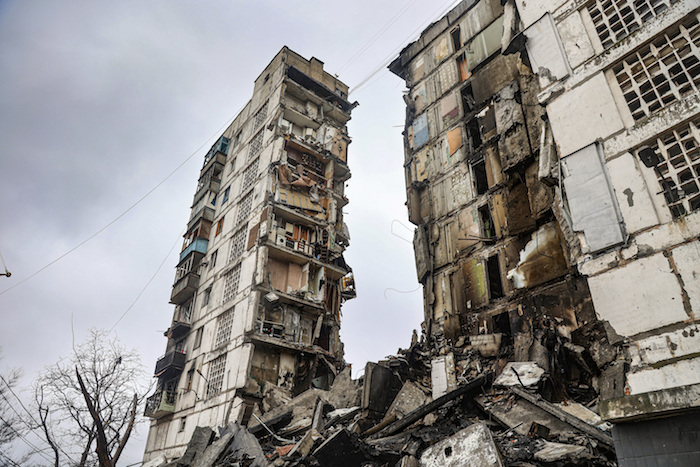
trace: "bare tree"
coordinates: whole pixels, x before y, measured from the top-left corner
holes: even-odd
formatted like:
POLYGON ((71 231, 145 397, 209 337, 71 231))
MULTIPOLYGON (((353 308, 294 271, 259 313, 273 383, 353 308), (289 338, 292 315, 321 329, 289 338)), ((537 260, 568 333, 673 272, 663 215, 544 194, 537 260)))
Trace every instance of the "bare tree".
POLYGON ((85 341, 75 348, 72 355, 45 369, 35 385, 35 407, 43 435, 53 452, 56 466, 61 465, 113 467, 118 459, 133 429, 137 409, 148 389, 142 382, 145 378, 140 359, 136 351, 124 348, 117 339, 110 338, 107 332, 93 329, 85 341))

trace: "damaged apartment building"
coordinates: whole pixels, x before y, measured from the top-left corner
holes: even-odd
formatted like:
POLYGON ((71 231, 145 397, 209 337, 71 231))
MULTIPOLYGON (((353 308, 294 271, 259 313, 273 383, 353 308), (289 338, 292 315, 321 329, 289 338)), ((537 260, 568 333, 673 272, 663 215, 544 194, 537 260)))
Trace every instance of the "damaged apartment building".
POLYGON ((315 58, 307 60, 284 46, 255 81, 252 98, 205 156, 195 193, 171 296, 175 309, 167 335, 166 353, 156 362, 157 389, 148 399, 145 414, 151 420, 144 461, 164 455, 169 459, 181 456, 196 426, 215 426, 237 422, 246 424, 269 384, 284 388, 296 395, 310 388, 327 389, 344 365, 343 346, 339 338, 342 301, 355 297, 353 274, 342 255, 350 240, 341 211, 348 201, 343 192, 350 173, 347 163, 348 136, 346 126, 355 103, 348 103, 348 87, 323 69, 323 63, 315 58))
POLYGON ((461 373, 452 350, 465 344, 495 358, 535 363, 549 374, 540 394, 552 402, 580 400, 610 422, 620 466, 648 460, 694 465, 700 460, 696 409, 700 404, 700 336, 696 316, 700 311, 700 3, 696 0, 465 0, 429 27, 388 68, 406 82, 405 168, 409 219, 417 226, 414 241, 418 278, 424 287, 424 338, 434 353, 433 372, 446 374, 448 388, 461 373))

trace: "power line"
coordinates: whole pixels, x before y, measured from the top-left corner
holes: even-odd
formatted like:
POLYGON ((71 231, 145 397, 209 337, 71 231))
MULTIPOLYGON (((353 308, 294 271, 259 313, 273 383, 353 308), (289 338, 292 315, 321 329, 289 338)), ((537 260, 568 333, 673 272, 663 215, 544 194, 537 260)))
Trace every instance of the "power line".
POLYGON ((16 436, 20 439, 35 452, 49 462, 54 460, 52 459, 36 446, 29 441, 9 423, 0 416, 0 421, 2 421, 9 429, 13 431, 16 436))
POLYGON ((203 148, 225 128, 233 121, 233 120, 240 110, 216 131, 214 135, 207 140, 172 171, 168 175, 134 203, 110 222, 96 232, 80 243, 19 282, 8 288, 0 292, 0 296, 29 280, 73 252, 97 236, 115 223, 143 201, 177 172, 199 152, 203 148))
POLYGON ((403 48, 405 43, 407 42, 419 32, 421 32, 429 22, 431 22, 433 17, 442 17, 455 5, 461 0, 453 1, 455 0, 450 0, 446 3, 425 21, 415 30, 397 47, 371 72, 356 85, 350 89, 349 95, 357 91, 374 76, 381 71, 385 70, 386 66, 395 58, 397 53, 403 48), (447 7, 443 8, 445 4, 447 7))
POLYGON ((371 46, 391 26, 414 4, 419 0, 413 0, 409 3, 408 3, 395 14, 377 33, 346 62, 337 70, 337 74, 339 74, 351 64, 371 46))
POLYGON ((178 236, 175 242, 166 255, 154 273, 139 293, 135 299, 127 309, 114 324, 109 330, 110 333, 129 312, 131 310, 154 279, 164 264, 170 256, 173 250, 179 242, 180 237, 184 234, 184 229, 178 236))
POLYGON ((6 454, 1 451, 0 452, 0 457, 2 457, 8 461, 14 466, 21 467, 21 465, 15 461, 6 454))

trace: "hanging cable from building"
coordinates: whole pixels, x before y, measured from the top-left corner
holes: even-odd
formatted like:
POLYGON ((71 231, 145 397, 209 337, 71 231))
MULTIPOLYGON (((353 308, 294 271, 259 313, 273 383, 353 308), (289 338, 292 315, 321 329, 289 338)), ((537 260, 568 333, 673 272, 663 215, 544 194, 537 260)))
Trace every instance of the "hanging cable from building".
POLYGON ((3 267, 5 272, 4 273, 0 273, 0 276, 4 276, 9 277, 11 276, 11 272, 8 270, 1 252, 0 250, 0 260, 2 260, 3 267))

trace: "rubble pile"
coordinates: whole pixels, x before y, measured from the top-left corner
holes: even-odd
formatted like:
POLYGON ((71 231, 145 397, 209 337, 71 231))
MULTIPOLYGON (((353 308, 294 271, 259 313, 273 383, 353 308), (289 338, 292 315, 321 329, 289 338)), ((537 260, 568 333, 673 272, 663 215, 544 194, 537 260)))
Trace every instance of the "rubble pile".
MULTIPOLYGON (((609 424, 602 421, 596 413, 597 391, 592 388, 597 370, 595 358, 576 344, 554 337, 548 341, 545 333, 540 336, 542 348, 533 353, 541 357, 532 361, 514 361, 515 349, 507 336, 488 335, 464 337, 441 352, 421 341, 379 363, 368 363, 361 378, 352 381, 349 366, 336 376, 329 390, 312 388, 293 398, 286 389, 268 385, 245 428, 235 423, 219 431, 218 437, 210 428, 198 428, 184 456, 167 466, 334 466, 398 466, 573 466, 577 465, 614 466, 616 458, 609 424)), ((597 349, 600 355, 607 349, 597 349)))

